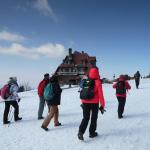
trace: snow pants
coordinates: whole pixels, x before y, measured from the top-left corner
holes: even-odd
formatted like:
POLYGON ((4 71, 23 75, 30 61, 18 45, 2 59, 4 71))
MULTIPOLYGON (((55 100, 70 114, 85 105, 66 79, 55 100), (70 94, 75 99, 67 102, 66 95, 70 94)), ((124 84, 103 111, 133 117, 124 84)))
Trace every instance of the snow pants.
POLYGON ((19 107, 18 102, 14 100, 15 101, 5 101, 5 108, 3 117, 3 121, 4 123, 8 121, 8 116, 11 104, 14 108, 14 119, 17 119, 18 117, 19 111, 19 107))
POLYGON ((136 88, 138 89, 140 81, 140 79, 135 79, 136 88))
POLYGON ((84 134, 91 116, 91 121, 89 129, 89 133, 92 134, 96 131, 97 126, 98 110, 98 104, 89 104, 85 103, 81 106, 84 106, 82 107, 83 111, 83 118, 79 127, 79 132, 83 134, 84 134))
POLYGON ((119 118, 122 117, 123 114, 126 101, 126 97, 117 97, 118 101, 118 116, 119 118))

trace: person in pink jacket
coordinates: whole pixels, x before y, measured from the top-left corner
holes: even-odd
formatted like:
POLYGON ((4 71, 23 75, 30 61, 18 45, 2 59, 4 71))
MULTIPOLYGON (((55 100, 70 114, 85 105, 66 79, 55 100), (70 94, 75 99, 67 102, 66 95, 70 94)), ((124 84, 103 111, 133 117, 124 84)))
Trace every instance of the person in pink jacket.
POLYGON ((99 102, 101 106, 100 108, 101 112, 104 112, 105 102, 103 94, 102 86, 98 69, 96 68, 91 68, 88 74, 88 78, 94 80, 94 94, 93 98, 89 100, 85 99, 81 99, 83 112, 83 118, 79 127, 78 138, 80 140, 84 140, 83 135, 84 134, 88 124, 90 117, 91 119, 91 121, 89 129, 89 137, 92 138, 97 136, 99 134, 96 132, 97 124, 98 113, 99 107, 99 102))
POLYGON ((113 86, 114 89, 115 87, 116 91, 116 96, 118 100, 118 117, 119 119, 123 118, 123 114, 126 101, 126 91, 130 89, 131 89, 131 87, 127 81, 125 79, 124 75, 120 75, 119 79, 118 80, 113 86))

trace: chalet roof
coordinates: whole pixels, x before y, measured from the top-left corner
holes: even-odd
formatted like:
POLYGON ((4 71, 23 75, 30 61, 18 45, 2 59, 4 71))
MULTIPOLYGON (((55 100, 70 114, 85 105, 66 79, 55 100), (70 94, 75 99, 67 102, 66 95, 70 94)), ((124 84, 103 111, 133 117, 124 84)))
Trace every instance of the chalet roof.
POLYGON ((82 53, 75 51, 72 55, 73 62, 76 64, 80 64, 82 61, 86 61, 88 64, 89 60, 91 61, 92 60, 96 60, 96 57, 90 57, 86 52, 85 54, 82 50, 82 53))
POLYGON ((88 58, 90 59, 88 60, 96 60, 96 57, 92 56, 88 58))

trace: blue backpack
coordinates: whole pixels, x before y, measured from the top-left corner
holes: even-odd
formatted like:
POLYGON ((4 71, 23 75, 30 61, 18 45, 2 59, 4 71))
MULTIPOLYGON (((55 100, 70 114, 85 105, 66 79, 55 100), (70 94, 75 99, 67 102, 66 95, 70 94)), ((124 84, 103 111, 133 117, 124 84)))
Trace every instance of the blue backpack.
POLYGON ((44 98, 46 101, 50 101, 53 100, 53 99, 55 95, 53 87, 53 83, 48 83, 46 87, 44 89, 44 98))

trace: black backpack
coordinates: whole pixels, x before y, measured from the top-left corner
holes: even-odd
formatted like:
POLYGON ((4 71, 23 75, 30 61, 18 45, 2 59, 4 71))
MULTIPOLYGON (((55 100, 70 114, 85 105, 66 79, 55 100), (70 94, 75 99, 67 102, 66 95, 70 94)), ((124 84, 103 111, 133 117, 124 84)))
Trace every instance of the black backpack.
POLYGON ((116 87, 116 94, 125 94, 126 92, 125 81, 118 81, 116 87))
POLYGON ((94 92, 95 80, 90 79, 88 78, 89 79, 84 79, 83 82, 83 86, 80 92, 80 99, 87 100, 89 100, 93 98, 94 96, 94 92))

